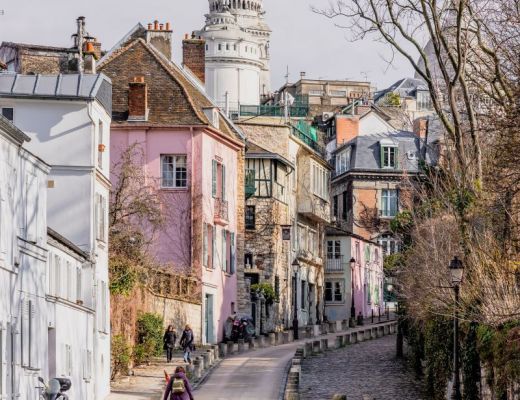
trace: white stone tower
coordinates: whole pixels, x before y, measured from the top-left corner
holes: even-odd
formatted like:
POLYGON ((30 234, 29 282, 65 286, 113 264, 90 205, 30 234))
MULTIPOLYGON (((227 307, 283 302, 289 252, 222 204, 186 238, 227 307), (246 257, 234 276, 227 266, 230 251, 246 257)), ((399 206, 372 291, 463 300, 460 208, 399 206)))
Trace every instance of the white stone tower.
POLYGON ((203 37, 206 41, 206 91, 222 109, 226 107, 226 92, 229 111, 238 111, 240 105, 260 105, 261 96, 269 94, 270 90, 269 50, 270 30, 265 21, 262 0, 209 0, 210 13, 206 15, 206 23, 203 29, 195 34, 203 37))

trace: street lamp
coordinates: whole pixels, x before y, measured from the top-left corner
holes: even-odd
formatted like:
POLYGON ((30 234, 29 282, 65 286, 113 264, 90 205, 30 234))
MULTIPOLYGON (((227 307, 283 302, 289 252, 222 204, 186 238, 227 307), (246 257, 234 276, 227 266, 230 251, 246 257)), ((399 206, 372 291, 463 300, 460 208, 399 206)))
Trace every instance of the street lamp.
POLYGON ((351 288, 352 286, 351 293, 352 297, 351 304, 351 318, 356 318, 355 300, 354 295, 354 271, 356 260, 353 258, 350 259, 351 273, 351 288))
POLYGON ((299 330, 298 321, 297 296, 297 272, 300 266, 300 265, 297 259, 295 259, 292 264, 294 271, 294 288, 293 286, 294 295, 293 306, 294 304, 293 317, 293 336, 294 340, 298 340, 299 339, 298 328, 299 330))
POLYGON ((449 263, 449 268, 451 279, 455 294, 454 321, 454 346, 453 365, 454 369, 453 386, 451 400, 461 400, 460 379, 459 345, 459 332, 458 309, 460 285, 463 279, 463 262, 456 257, 449 263))

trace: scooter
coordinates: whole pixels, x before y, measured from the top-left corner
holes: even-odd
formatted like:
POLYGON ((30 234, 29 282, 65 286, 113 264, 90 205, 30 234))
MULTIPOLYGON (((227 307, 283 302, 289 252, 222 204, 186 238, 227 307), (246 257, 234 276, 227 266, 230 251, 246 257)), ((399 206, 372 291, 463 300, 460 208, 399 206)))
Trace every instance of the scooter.
POLYGON ((71 380, 67 378, 54 378, 50 380, 48 386, 45 382, 43 378, 39 377, 38 380, 44 387, 39 387, 40 391, 40 400, 69 400, 69 397, 63 393, 70 389, 71 385, 71 380))

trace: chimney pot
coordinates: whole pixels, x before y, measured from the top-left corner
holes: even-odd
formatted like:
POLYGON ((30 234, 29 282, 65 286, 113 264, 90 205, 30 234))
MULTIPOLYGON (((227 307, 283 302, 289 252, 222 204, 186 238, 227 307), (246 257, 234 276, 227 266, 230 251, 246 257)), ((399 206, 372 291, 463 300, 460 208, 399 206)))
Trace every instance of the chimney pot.
POLYGON ((193 34, 190 40, 187 34, 183 42, 183 65, 189 69, 202 83, 205 83, 205 40, 192 40, 196 38, 193 34))
POLYGON ((186 41, 189 37, 188 33, 186 33, 185 35, 185 39, 186 41))
POLYGON ((171 26, 170 22, 167 22, 166 25, 166 30, 169 31, 171 30, 171 26))
POLYGON ((162 31, 164 27, 164 24, 160 23, 162 24, 159 24, 159 30, 161 30, 162 31))
POLYGON ((155 31, 159 30, 159 24, 158 20, 155 20, 154 23, 154 30, 157 30, 155 31))
POLYGON ((148 30, 152 30, 153 26, 153 24, 152 23, 148 23, 148 30))

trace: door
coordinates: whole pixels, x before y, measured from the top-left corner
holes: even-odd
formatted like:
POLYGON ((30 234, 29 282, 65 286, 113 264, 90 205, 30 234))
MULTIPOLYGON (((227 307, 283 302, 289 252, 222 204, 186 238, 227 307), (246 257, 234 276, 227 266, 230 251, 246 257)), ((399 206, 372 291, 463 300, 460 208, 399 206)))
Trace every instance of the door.
POLYGON ((207 343, 215 343, 214 332, 214 328, 213 317, 214 313, 213 306, 214 308, 213 301, 213 295, 209 294, 205 294, 205 328, 206 326, 205 334, 207 343))

